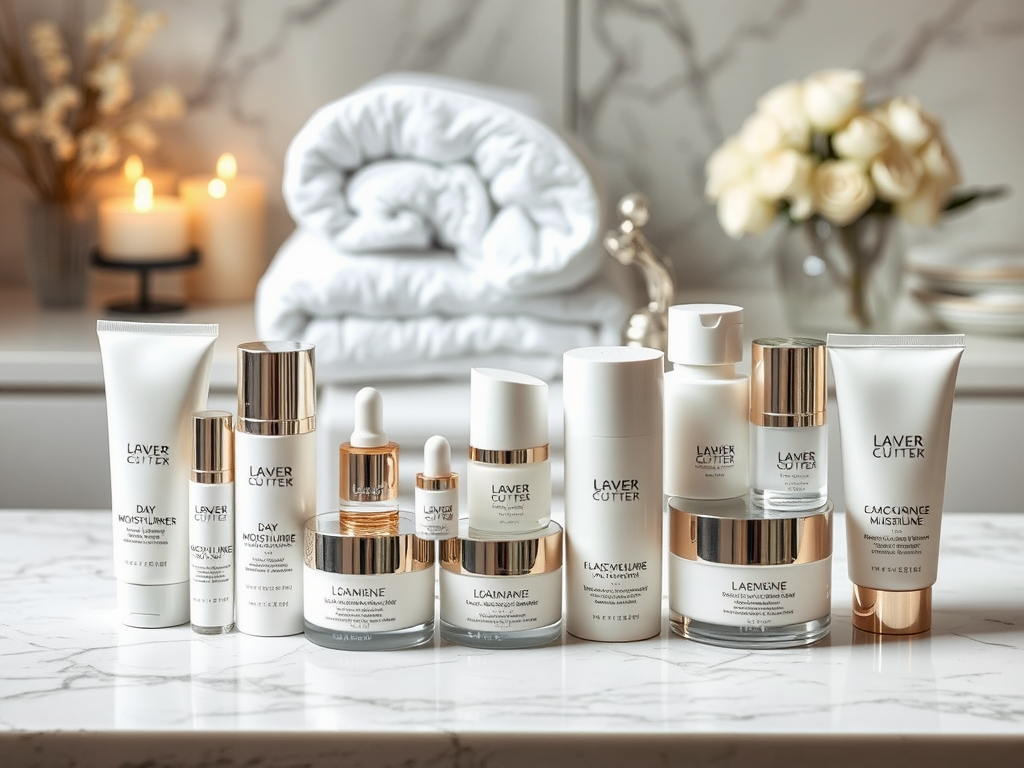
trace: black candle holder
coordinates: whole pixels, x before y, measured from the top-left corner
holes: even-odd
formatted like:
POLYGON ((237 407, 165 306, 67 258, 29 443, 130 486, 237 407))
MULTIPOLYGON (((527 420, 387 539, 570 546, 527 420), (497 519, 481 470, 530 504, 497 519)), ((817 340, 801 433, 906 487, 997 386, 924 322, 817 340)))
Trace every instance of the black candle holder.
POLYGON ((155 270, 177 269, 193 267, 198 264, 200 255, 198 249, 192 247, 184 256, 163 260, 112 260, 106 257, 97 249, 93 250, 91 257, 92 265, 104 269, 127 271, 136 271, 139 275, 139 294, 136 300, 117 301, 107 305, 107 309, 111 312, 130 314, 154 314, 181 311, 186 307, 184 303, 165 300, 155 300, 151 297, 150 284, 150 273, 155 270))

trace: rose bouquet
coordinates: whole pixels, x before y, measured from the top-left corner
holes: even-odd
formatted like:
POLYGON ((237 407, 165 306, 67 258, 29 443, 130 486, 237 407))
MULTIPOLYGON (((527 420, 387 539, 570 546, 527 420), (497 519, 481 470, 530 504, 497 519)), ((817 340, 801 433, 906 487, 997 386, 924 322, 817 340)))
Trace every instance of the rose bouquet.
POLYGON ((833 69, 815 73, 801 82, 786 82, 758 99, 756 112, 745 122, 740 131, 713 152, 706 164, 706 196, 717 205, 718 220, 725 232, 733 238, 764 232, 779 215, 804 228, 821 274, 845 286, 849 312, 861 328, 872 325, 871 308, 867 290, 870 274, 889 244, 889 221, 894 217, 916 226, 934 225, 943 213, 978 199, 1002 194, 1002 190, 954 192, 961 175, 942 134, 940 123, 913 98, 896 97, 869 107, 864 100, 864 75, 854 70, 833 69), (829 247, 825 239, 837 241, 838 247, 829 247))
POLYGON ((0 0, 0 145, 7 151, 0 158, 0 167, 29 185, 40 200, 66 205, 78 200, 96 174, 116 164, 127 146, 143 152, 152 149, 159 141, 151 124, 177 119, 184 113, 184 101, 178 89, 168 85, 157 88, 136 100, 129 66, 167 19, 160 13, 140 13, 129 0, 111 0, 103 17, 85 27, 84 45, 73 48, 83 54, 76 64, 57 24, 45 19, 29 25, 26 45, 19 39, 19 29, 10 0, 0 0))

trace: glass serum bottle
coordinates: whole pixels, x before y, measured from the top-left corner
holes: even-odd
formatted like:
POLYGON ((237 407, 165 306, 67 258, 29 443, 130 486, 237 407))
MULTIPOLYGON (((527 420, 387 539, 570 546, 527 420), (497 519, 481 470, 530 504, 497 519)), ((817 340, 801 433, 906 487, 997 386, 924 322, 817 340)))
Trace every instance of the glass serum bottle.
POLYGON ((488 534, 523 533, 545 529, 550 521, 551 497, 551 470, 549 456, 548 385, 539 378, 511 371, 488 368, 474 368, 471 372, 470 407, 470 444, 467 471, 467 493, 469 526, 473 531, 488 534))
POLYGON ((747 376, 735 370, 743 355, 743 308, 722 304, 689 304, 669 307, 668 358, 675 367, 665 374, 665 426, 664 491, 666 496, 699 499, 725 499, 746 495, 748 480, 748 441, 749 381, 747 376))
POLYGON ((390 440, 384 428, 383 401, 379 392, 370 386, 357 391, 354 402, 354 427, 348 442, 342 444, 339 449, 339 510, 342 529, 350 533, 372 534, 377 533, 393 535, 397 532, 399 512, 398 493, 398 470, 399 448, 397 443, 390 440))
POLYGON ((779 337, 753 340, 752 348, 750 402, 750 498, 753 504, 767 509, 790 510, 813 509, 827 502, 827 454, 825 342, 818 339, 779 337))

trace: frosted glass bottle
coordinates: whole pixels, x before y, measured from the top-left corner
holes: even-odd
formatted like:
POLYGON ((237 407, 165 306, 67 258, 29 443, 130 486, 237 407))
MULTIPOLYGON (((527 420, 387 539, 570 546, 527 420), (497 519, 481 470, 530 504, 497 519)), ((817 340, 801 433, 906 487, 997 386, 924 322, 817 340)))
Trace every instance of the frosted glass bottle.
POLYGON ((817 339, 782 337, 759 339, 753 341, 750 416, 750 500, 756 505, 767 509, 804 510, 819 507, 827 502, 827 454, 825 342, 817 339))

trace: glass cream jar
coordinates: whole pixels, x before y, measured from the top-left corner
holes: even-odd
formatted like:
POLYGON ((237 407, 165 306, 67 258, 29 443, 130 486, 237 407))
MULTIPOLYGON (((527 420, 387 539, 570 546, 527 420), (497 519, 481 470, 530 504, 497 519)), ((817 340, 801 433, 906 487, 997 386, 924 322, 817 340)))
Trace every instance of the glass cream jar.
POLYGON ((440 542, 440 600, 441 638, 451 642, 479 648, 522 648, 542 645, 560 638, 562 626, 562 528, 552 521, 541 531, 514 536, 486 537, 470 531, 468 519, 460 520, 459 537, 440 542))
POLYGON ((673 631, 687 638, 712 645, 742 648, 782 648, 809 645, 824 638, 831 629, 832 502, 812 510, 774 511, 754 506, 746 497, 724 500, 696 500, 670 497, 669 592, 670 621, 673 631))
POLYGON ((434 585, 435 544, 413 535, 414 523, 410 516, 400 515, 398 533, 385 531, 378 534, 352 533, 343 526, 338 512, 332 512, 309 519, 305 524, 303 600, 305 635, 310 641, 325 647, 347 650, 391 650, 416 646, 430 641, 433 637, 435 616, 434 585))

